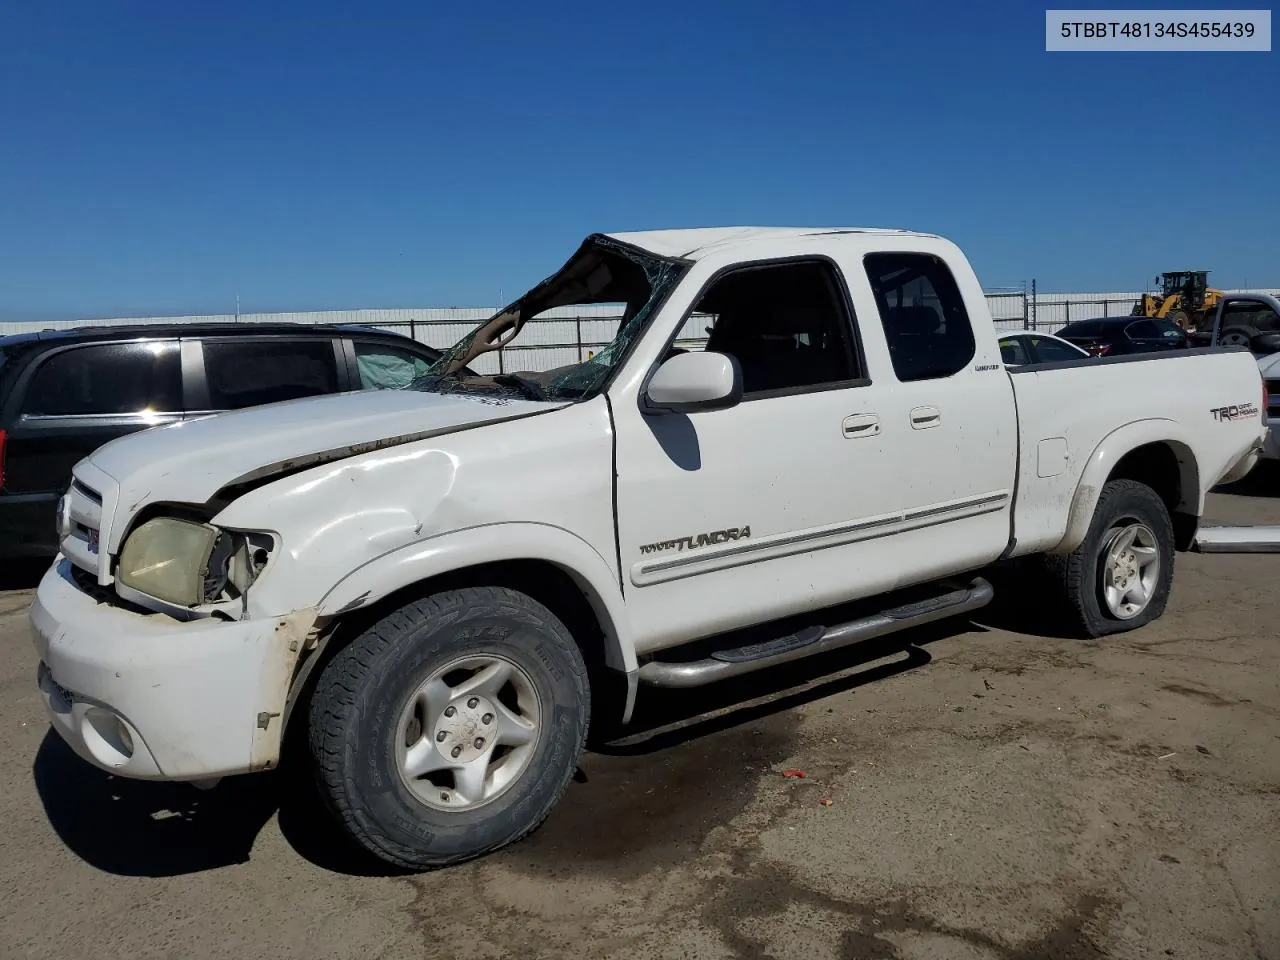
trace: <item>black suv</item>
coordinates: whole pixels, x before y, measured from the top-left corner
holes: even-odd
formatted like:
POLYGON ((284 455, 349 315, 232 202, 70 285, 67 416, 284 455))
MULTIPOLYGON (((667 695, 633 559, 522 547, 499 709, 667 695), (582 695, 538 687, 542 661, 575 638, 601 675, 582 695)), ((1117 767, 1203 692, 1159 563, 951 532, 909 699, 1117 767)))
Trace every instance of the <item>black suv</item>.
POLYGON ((355 390, 404 387, 439 357, 440 352, 405 336, 373 328, 335 325, 222 323, 218 324, 98 326, 0 337, 0 558, 53 556, 56 552, 56 504, 68 485, 73 465, 98 447, 124 434, 201 415, 309 396, 355 390))

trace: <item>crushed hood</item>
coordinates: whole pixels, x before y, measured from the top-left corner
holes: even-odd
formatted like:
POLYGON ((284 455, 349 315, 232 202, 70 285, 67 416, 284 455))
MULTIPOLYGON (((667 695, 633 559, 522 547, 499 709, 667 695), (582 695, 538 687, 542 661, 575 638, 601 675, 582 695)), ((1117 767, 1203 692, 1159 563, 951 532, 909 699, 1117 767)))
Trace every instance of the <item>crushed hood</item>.
POLYGON ((497 396, 442 394, 406 390, 373 390, 295 400, 198 418, 121 437, 101 447, 81 462, 93 472, 107 475, 118 483, 117 503, 128 515, 149 501, 206 502, 224 487, 261 480, 385 447, 468 428, 553 410, 566 404, 497 396))

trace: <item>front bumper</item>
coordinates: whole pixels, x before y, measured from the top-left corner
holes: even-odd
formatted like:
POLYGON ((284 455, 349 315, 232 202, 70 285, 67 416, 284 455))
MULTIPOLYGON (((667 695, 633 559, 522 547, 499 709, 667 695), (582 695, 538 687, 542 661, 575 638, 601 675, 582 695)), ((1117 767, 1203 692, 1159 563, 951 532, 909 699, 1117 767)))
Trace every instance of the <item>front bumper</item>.
POLYGON ((306 616, 235 622, 210 619, 182 622, 164 615, 139 613, 96 599, 80 589, 71 576, 70 562, 61 556, 41 580, 29 615, 35 645, 40 658, 39 687, 51 725, 79 756, 93 764, 121 777, 163 780, 200 780, 267 769, 278 763, 282 714, 306 616))

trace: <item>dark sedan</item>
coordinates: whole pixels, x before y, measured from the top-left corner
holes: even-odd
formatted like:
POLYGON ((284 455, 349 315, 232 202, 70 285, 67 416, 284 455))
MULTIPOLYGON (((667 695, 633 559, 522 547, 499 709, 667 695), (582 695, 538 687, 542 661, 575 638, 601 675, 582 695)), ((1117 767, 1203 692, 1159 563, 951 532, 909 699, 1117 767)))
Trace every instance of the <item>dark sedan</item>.
POLYGON ((1057 331, 1057 336, 1079 346, 1093 356, 1108 356, 1185 349, 1189 346, 1188 336, 1180 327, 1168 320, 1126 316, 1087 319, 1073 322, 1057 331))

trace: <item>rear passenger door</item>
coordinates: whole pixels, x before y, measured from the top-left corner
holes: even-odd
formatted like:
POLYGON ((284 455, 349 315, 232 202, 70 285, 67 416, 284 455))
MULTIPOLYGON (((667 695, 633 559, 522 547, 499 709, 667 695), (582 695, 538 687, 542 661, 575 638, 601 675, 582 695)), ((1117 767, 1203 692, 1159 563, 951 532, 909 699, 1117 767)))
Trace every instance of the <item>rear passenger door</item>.
POLYGON ((191 382, 189 410, 192 414, 230 411, 277 402, 339 392, 348 389, 349 380, 339 338, 330 337, 245 336, 207 337, 183 341, 184 361, 191 382))
POLYGON ((55 501, 70 483, 72 466, 99 446, 128 433, 182 419, 182 386, 177 339, 91 343, 53 349, 37 360, 17 384, 10 401, 18 408, 6 444, 6 491, 13 494, 34 494, 55 501))
POLYGON ((876 402, 888 460, 895 475, 891 508, 904 514, 906 530, 899 539, 911 549, 910 569, 917 579, 971 569, 995 559, 1008 546, 1017 449, 1017 426, 1012 387, 987 315, 981 289, 962 290, 945 260, 929 253, 879 252, 865 255, 859 289, 866 305, 858 304, 859 315, 881 325, 885 339, 866 339, 887 351, 886 361, 872 367, 872 379, 885 388, 877 391, 876 402), (971 319, 970 304, 980 323, 971 319))

